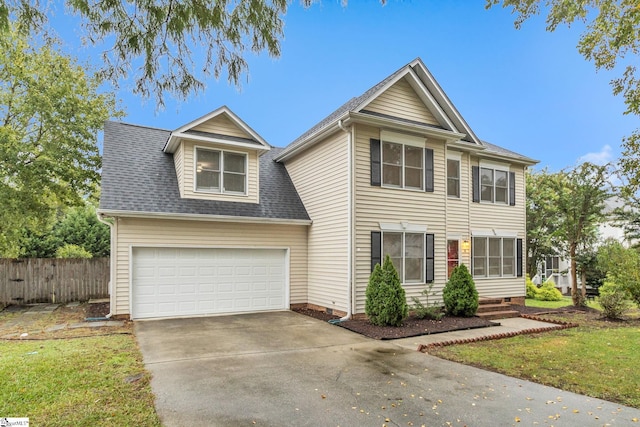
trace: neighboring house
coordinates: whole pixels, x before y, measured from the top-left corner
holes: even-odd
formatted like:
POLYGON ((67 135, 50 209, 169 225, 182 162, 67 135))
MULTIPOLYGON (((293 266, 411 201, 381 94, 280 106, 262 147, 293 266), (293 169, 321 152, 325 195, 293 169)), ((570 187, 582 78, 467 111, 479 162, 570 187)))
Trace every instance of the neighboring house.
POLYGON ((363 315, 367 282, 373 267, 388 253, 398 270, 408 299, 420 295, 428 282, 441 291, 452 268, 460 262, 470 266, 480 297, 495 297, 523 303, 525 292, 522 257, 525 234, 525 169, 536 161, 478 139, 420 59, 416 59, 356 98, 352 99, 283 149, 272 147, 227 107, 220 108, 173 131, 109 122, 105 126, 102 192, 99 215, 112 221, 112 259, 111 300, 112 314, 135 319, 220 314, 308 307, 345 315, 363 315))
MULTIPOLYGON (((539 285, 548 279, 552 280, 562 293, 567 295, 571 293, 572 283, 570 272, 570 260, 556 254, 547 256, 538 265, 537 269, 538 273, 533 277, 533 282, 539 285)), ((598 239, 597 246, 609 239, 617 240, 627 247, 635 243, 628 240, 625 235, 624 230, 612 217, 614 211, 625 206, 624 200, 615 196, 608 199, 604 202, 603 212, 606 216, 606 220, 598 225, 598 239)), ((580 277, 578 277, 578 283, 580 286, 580 277)))

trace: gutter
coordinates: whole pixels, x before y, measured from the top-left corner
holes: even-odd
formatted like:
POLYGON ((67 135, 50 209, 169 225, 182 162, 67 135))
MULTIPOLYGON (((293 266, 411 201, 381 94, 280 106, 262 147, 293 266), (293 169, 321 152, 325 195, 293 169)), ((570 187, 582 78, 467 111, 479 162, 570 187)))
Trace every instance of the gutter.
POLYGON ((353 126, 345 127, 341 118, 337 124, 339 129, 348 134, 347 137, 348 152, 347 156, 348 168, 348 178, 347 182, 348 188, 348 242, 347 246, 348 258, 348 267, 347 272, 348 276, 347 297, 347 312, 345 316, 339 319, 340 322, 348 320, 352 318, 354 298, 353 261, 353 201, 353 135, 354 131, 353 126))
MULTIPOLYGON (((113 315, 112 309, 113 305, 111 302, 111 298, 113 294, 112 284, 115 276, 115 262, 113 254, 110 252, 110 278, 108 286, 110 298, 109 313, 104 317, 109 320, 113 315)), ((96 214, 98 221, 109 226, 110 230, 110 248, 112 253, 114 247, 114 234, 115 236, 114 228, 114 224, 104 219, 103 214, 96 212, 96 214)))
POLYGON ((98 210, 98 215, 139 218, 161 219, 190 220, 221 222, 254 223, 286 224, 287 225, 308 225, 312 224, 312 220, 272 218, 246 217, 223 215, 196 214, 178 213, 153 212, 141 211, 114 210, 98 210))

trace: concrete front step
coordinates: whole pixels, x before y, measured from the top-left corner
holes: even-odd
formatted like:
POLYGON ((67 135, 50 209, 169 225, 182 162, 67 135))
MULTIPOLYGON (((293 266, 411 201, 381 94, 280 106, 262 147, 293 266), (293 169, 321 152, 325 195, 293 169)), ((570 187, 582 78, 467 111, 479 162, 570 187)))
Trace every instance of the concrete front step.
POLYGON ((500 304, 480 304, 478 307, 477 313, 487 312, 506 311, 511 311, 511 305, 506 303, 502 303, 500 304))
POLYGON ((499 311, 479 312, 478 311, 476 315, 481 318, 488 320, 504 319, 509 318, 513 318, 520 317, 520 312, 513 310, 501 310, 499 311))
POLYGON ((488 305, 503 304, 503 300, 500 298, 480 297, 479 300, 479 304, 482 305, 488 305))

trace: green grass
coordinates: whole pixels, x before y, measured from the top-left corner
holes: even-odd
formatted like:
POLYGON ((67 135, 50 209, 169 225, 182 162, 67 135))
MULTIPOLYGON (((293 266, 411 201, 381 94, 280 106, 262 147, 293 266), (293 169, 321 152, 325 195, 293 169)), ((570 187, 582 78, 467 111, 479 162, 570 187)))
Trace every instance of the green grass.
POLYGON ((625 323, 614 323, 585 318, 584 314, 563 316, 562 320, 580 323, 581 327, 533 335, 525 335, 512 338, 435 349, 429 352, 440 357, 503 373, 510 376, 524 379, 582 394, 640 408, 640 374, 637 368, 637 344, 640 340, 640 328, 638 322, 625 323))
POLYGON ((525 305, 529 307, 548 308, 558 308, 573 305, 571 297, 563 297, 563 299, 559 301, 542 301, 531 299, 525 299, 525 305))
POLYGON ((128 333, 84 338, 35 341, 0 341, 0 388, 2 395, 0 402, 0 415, 8 417, 28 417, 33 425, 62 426, 161 426, 154 409, 154 397, 150 388, 150 377, 146 372, 134 337, 128 333), (130 383, 125 379, 136 374, 143 374, 140 380, 130 383))

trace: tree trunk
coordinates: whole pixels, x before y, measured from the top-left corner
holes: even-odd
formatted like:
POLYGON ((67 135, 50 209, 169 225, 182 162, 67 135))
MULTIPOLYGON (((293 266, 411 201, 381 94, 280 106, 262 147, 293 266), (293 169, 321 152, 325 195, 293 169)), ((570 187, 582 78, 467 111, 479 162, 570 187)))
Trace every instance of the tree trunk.
POLYGON ((572 243, 570 246, 570 269, 572 285, 572 299, 574 306, 581 306, 581 300, 579 292, 578 294, 577 278, 577 274, 576 267, 577 269, 576 256, 576 244, 572 243))
POLYGON ((583 269, 581 272, 581 283, 582 281, 581 288, 581 297, 582 303, 583 305, 586 300, 586 271, 583 269))

